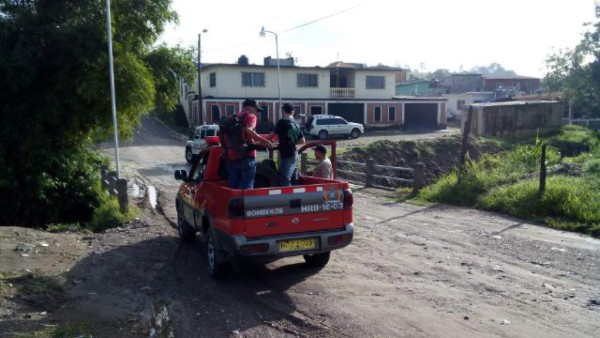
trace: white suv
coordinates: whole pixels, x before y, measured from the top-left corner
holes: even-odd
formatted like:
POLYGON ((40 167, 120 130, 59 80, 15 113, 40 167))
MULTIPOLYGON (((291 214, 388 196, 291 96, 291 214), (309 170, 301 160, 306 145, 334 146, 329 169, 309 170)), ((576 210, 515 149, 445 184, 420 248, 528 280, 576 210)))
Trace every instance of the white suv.
POLYGON ((190 140, 186 141, 185 159, 188 163, 192 163, 193 155, 199 154, 207 145, 204 139, 209 136, 217 136, 219 131, 219 126, 215 124, 212 125, 204 125, 196 127, 193 135, 190 140))
POLYGON ((330 115, 313 115, 308 118, 304 126, 306 136, 310 135, 314 138, 318 138, 324 140, 331 136, 339 136, 355 138, 359 137, 364 131, 364 126, 359 123, 349 122, 340 116, 330 115))

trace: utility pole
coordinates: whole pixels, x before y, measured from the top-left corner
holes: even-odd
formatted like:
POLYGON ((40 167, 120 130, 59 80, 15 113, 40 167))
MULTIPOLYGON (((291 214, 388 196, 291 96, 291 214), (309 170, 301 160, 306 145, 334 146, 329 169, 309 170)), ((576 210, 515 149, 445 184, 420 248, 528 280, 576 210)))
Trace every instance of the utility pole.
MULTIPOLYGON (((204 121, 204 116, 202 99, 201 76, 201 33, 199 33, 198 36, 198 47, 197 62, 198 80, 197 82, 198 88, 199 120, 199 124, 202 124, 204 121)), ((202 33, 204 33, 208 32, 208 30, 203 28, 202 33)))
POLYGON ((111 103, 113 123, 114 134, 115 156, 116 176, 118 180, 120 177, 119 146, 118 133, 117 121, 116 108, 116 98, 114 80, 114 68, 113 59, 111 21, 110 0, 106 0, 107 12, 107 23, 108 45, 109 68, 110 76, 110 81, 111 103))

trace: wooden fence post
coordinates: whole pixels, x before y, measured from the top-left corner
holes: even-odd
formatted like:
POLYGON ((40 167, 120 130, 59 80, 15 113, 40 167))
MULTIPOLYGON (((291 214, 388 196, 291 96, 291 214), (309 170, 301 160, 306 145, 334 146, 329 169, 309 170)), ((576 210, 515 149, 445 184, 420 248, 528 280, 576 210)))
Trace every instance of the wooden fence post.
POLYGON ((114 196, 117 195, 116 187, 117 177, 117 173, 116 171, 112 171, 108 173, 108 190, 109 194, 114 196))
POLYGON ((307 169, 307 156, 309 156, 305 153, 303 153, 301 154, 300 165, 300 172, 305 175, 308 170, 307 169))
POLYGON ((424 187, 425 183, 425 166, 423 163, 419 162, 420 163, 417 163, 414 169, 413 180, 413 192, 414 194, 418 193, 420 189, 424 187))
POLYGON ((546 181, 547 170, 546 165, 546 144, 543 144, 542 147, 541 159, 540 164, 540 174, 539 189, 538 194, 541 198, 542 197, 545 191, 546 181))
POLYGON ((366 162, 365 182, 365 187, 372 187, 373 183, 373 178, 375 167, 375 161, 373 158, 369 158, 366 162))
POLYGON ((460 165, 460 170, 462 170, 466 160, 466 156, 468 144, 468 139, 470 131, 472 116, 473 110, 472 106, 470 106, 468 111, 467 120, 464 126, 462 143, 460 157, 459 161, 460 165))
POLYGON ((116 183, 116 187, 118 200, 120 208, 120 212, 125 215, 128 211, 128 200, 127 187, 128 183, 126 179, 118 179, 116 183))
POLYGON ((104 164, 100 166, 101 180, 101 185, 103 190, 108 190, 108 166, 104 164))

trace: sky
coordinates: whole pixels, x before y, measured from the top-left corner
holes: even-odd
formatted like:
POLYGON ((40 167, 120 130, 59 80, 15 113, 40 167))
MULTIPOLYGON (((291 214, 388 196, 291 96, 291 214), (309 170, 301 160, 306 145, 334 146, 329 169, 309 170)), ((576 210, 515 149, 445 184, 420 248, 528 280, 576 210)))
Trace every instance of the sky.
POLYGON ((198 34, 206 30, 201 36, 201 63, 236 63, 240 55, 247 55, 251 64, 263 64, 263 57, 276 57, 275 35, 268 32, 264 38, 259 35, 262 27, 278 35, 279 58, 290 56, 296 58, 296 65, 305 67, 324 66, 336 61, 365 64, 369 66, 383 65, 427 71, 443 68, 454 72, 467 71, 476 66, 487 66, 494 62, 523 76, 543 77, 546 72, 545 60, 548 55, 564 48, 573 48, 586 30, 583 23, 596 21, 594 15, 594 0, 418 0, 414 1, 386 0, 355 1, 351 0, 313 0, 293 1, 281 0, 241 1, 219 0, 215 1, 173 0, 171 8, 179 14, 179 25, 168 25, 160 40, 170 46, 197 47, 198 34))

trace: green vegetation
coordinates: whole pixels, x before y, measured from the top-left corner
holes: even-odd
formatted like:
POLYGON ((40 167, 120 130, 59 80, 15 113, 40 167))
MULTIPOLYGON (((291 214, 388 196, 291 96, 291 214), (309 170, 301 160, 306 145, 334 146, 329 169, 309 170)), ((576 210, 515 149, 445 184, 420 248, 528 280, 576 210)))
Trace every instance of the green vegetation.
MULTIPOLYGON (((91 150, 94 142, 110 139, 113 135, 107 42, 105 3, 100 1, 26 1, 0 0, 0 103, 0 206, 0 225, 14 225, 42 227, 46 224, 88 223, 92 220, 98 208, 110 209, 100 190, 93 188, 99 180, 99 165, 104 161, 91 150)), ((123 0, 112 2, 112 25, 118 132, 120 139, 128 139, 139 124, 141 116, 150 112, 173 112, 178 94, 178 76, 191 83, 194 73, 193 50, 154 45, 167 23, 177 21, 176 13, 169 9, 172 0, 154 0, 144 1, 123 0)))
MULTIPOLYGON (((582 34, 582 38, 578 45, 571 49, 563 49, 548 56, 546 62, 549 71, 543 79, 543 86, 550 91, 561 91, 564 97, 568 99, 575 118, 588 117, 596 118, 600 117, 600 53, 600 21, 588 26, 590 30, 582 34)), ((595 2, 595 13, 596 19, 600 19, 600 3, 595 2)))
POLYGON ((69 338, 73 337, 82 338, 92 338, 93 336, 90 323, 80 323, 82 324, 73 325, 67 324, 44 328, 44 329, 28 332, 15 333, 14 336, 16 338, 69 338))
POLYGON ((550 138, 546 143, 557 145, 547 147, 546 162, 549 174, 544 193, 539 195, 539 176, 542 142, 537 138, 534 145, 517 145, 512 149, 496 154, 484 154, 479 161, 469 161, 463 171, 454 171, 442 177, 434 184, 423 189, 418 196, 421 200, 480 208, 505 213, 560 229, 582 232, 600 237, 600 200, 598 196, 600 189, 600 155, 598 137, 592 132, 582 127, 568 126, 563 128, 559 134, 550 138), (564 150, 569 151, 574 157, 560 157, 564 150))
POLYGON ((110 196, 105 193, 104 192, 101 206, 95 210, 93 216, 87 227, 89 229, 96 232, 115 227, 130 221, 135 218, 138 213, 139 215, 139 209, 134 205, 130 203, 128 207, 128 211, 125 215, 121 213, 118 201, 114 196, 110 196))

